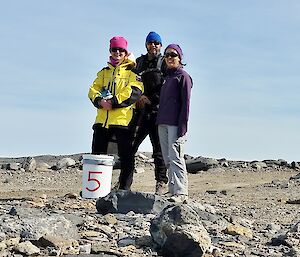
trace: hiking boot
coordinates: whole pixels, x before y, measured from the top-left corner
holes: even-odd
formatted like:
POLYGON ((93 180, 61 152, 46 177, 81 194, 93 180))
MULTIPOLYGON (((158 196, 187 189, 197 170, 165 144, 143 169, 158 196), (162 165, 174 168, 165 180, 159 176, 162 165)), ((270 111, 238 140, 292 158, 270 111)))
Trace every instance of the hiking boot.
POLYGON ((166 190, 166 185, 165 183, 161 181, 157 181, 156 184, 155 190, 155 194, 160 195, 162 195, 166 190))
POLYGON ((169 198, 168 197, 168 201, 176 203, 187 203, 188 197, 187 195, 180 194, 178 195, 174 195, 169 198))

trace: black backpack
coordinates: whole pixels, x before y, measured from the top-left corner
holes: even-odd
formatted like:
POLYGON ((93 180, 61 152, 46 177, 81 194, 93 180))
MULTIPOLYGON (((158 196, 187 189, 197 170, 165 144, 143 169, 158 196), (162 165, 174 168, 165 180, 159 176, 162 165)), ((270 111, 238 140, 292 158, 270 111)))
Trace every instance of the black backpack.
POLYGON ((162 84, 162 78, 165 67, 162 54, 161 56, 160 54, 156 59, 149 61, 147 57, 147 55, 142 55, 141 57, 137 59, 137 63, 136 72, 137 73, 141 76, 144 86, 144 93, 147 97, 152 98, 153 95, 158 94, 159 96, 161 86, 162 84), (156 62, 156 65, 153 64, 156 62))

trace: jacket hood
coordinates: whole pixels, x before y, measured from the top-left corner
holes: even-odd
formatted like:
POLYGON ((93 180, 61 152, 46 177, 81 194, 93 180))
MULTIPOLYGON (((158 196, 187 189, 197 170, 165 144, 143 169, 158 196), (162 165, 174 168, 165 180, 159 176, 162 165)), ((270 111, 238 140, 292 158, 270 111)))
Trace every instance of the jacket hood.
POLYGON ((121 65, 124 64, 131 65, 133 67, 137 66, 136 65, 136 59, 133 53, 129 53, 121 65))

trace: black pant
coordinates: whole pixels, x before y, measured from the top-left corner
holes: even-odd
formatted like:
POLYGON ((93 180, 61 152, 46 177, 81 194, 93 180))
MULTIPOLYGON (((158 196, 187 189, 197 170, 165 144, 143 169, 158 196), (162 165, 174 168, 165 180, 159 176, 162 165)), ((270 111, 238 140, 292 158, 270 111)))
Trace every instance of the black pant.
POLYGON ((165 183, 169 182, 166 173, 166 169, 162 155, 159 139, 158 132, 158 128, 156 124, 156 118, 158 114, 154 113, 141 112, 137 114, 140 118, 137 118, 137 129, 133 143, 133 153, 136 153, 140 145, 148 134, 149 136, 153 150, 153 154, 155 169, 155 177, 156 181, 160 181, 165 183))
POLYGON ((93 132, 92 151, 93 154, 107 154, 108 143, 109 143, 113 135, 115 135, 118 147, 118 154, 120 159, 121 169, 119 180, 119 189, 130 190, 133 180, 134 162, 134 155, 132 147, 133 137, 132 129, 116 127, 110 128, 103 128, 100 124, 96 124, 93 126, 94 134, 93 132))

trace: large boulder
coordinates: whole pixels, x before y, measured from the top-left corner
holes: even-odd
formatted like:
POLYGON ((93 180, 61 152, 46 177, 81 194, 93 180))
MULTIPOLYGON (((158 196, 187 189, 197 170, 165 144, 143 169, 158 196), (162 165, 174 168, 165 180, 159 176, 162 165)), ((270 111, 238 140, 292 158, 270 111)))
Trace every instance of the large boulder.
POLYGON ((104 215, 110 213, 120 213, 125 214, 132 210, 134 213, 138 213, 145 214, 154 213, 154 214, 158 213, 165 207, 167 203, 164 199, 157 195, 146 193, 138 192, 123 190, 113 191, 110 194, 103 198, 99 198, 96 203, 96 207, 98 212, 104 215))
POLYGON ((36 162, 36 160, 32 157, 27 157, 22 163, 22 168, 26 169, 25 170, 25 171, 29 171, 31 172, 35 170, 37 165, 36 162))
MULTIPOLYGON (((296 222, 286 234, 286 236, 285 240, 286 244, 292 247, 293 251, 297 253, 297 254, 300 254, 300 220, 297 222, 296 222)), ((298 256, 300 255, 296 255, 298 256)))
POLYGON ((289 230, 284 234, 277 235, 276 237, 271 240, 271 245, 276 246, 280 245, 284 245, 290 247, 290 254, 292 254, 288 256, 300 256, 300 220, 293 225, 291 226, 290 230, 289 230))
POLYGON ((200 157, 192 158, 187 158, 185 162, 186 162, 186 165, 188 173, 197 173, 200 171, 206 171, 211 168, 215 168, 219 166, 219 162, 216 160, 211 158, 207 158, 199 156, 200 157))
POLYGON ((37 209, 33 208, 18 208, 12 207, 9 213, 0 215, 0 231, 5 233, 9 237, 15 237, 20 236, 24 240, 37 241, 43 236, 47 235, 52 236, 77 239, 79 239, 78 230, 75 224, 64 216, 60 214, 51 213, 51 215, 46 211, 41 211, 37 209))
POLYGON ((190 206, 186 204, 180 204, 178 205, 172 205, 168 206, 155 218, 151 221, 150 232, 154 242, 158 245, 162 252, 163 256, 168 257, 201 257, 211 246, 211 240, 208 233, 202 224, 197 212, 190 206))

